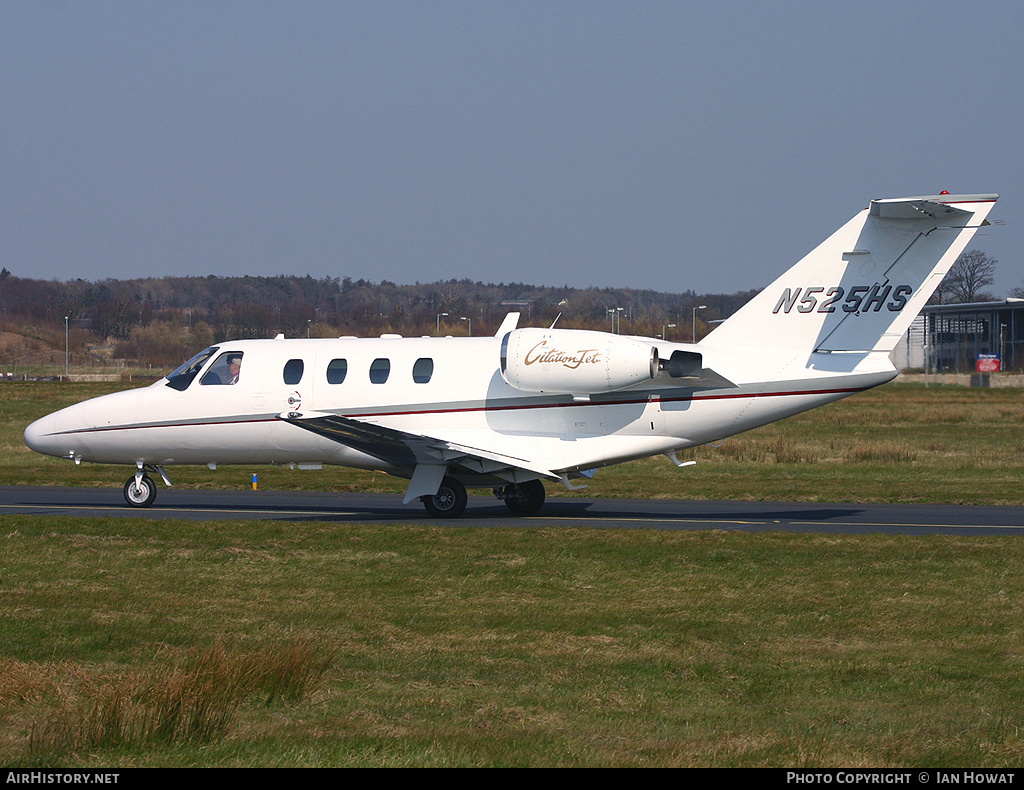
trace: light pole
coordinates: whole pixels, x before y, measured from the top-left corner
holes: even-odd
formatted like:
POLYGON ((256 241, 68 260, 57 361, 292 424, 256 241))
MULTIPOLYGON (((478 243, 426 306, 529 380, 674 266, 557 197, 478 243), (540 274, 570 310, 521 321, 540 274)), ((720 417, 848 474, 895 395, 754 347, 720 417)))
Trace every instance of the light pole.
POLYGON ((436 336, 440 336, 440 319, 442 316, 446 316, 450 315, 446 312, 437 314, 436 325, 436 336))
POLYGON ((667 328, 675 328, 677 324, 671 323, 669 324, 663 325, 663 331, 661 336, 663 340, 667 340, 667 328))
POLYGON ((694 306, 692 312, 692 343, 696 343, 696 314, 697 310, 701 310, 706 309, 707 305, 694 306))
POLYGON ((69 317, 65 315, 65 378, 69 378, 69 317))
POLYGON ((468 322, 468 336, 471 336, 472 332, 471 331, 472 319, 469 317, 460 317, 460 320, 463 320, 468 322))

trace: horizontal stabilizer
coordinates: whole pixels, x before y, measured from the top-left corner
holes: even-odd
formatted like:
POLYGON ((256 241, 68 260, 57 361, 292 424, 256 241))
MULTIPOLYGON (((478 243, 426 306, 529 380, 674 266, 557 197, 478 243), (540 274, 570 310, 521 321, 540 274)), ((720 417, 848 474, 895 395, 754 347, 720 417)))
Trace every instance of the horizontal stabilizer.
MULTIPOLYGON (((917 198, 891 199, 873 200, 869 209, 872 216, 884 219, 929 219, 933 220, 961 216, 970 216, 974 213, 957 206, 939 202, 933 197, 921 197, 917 198)), ((968 202, 993 202, 997 195, 970 195, 956 198, 968 202)), ((948 199, 953 196, 944 196, 948 199)))

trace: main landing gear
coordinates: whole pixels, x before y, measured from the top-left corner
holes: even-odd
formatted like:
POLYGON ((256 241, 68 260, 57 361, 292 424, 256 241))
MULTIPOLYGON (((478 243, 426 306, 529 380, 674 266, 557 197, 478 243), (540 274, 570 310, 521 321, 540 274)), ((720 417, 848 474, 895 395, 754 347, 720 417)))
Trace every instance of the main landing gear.
POLYGON ((462 514, 468 502, 468 498, 465 486, 459 481, 450 477, 444 477, 436 494, 424 496, 420 499, 429 514, 436 518, 456 518, 462 514))
MULTIPOLYGON (((468 499, 465 486, 455 478, 445 476, 436 494, 424 496, 419 499, 432 517, 450 519, 459 517, 465 509, 468 499)), ((545 488, 539 479, 524 483, 507 485, 501 488, 495 489, 495 495, 502 500, 511 512, 518 515, 530 515, 536 513, 545 502, 545 488)))
POLYGON ((537 512, 544 504, 546 493, 543 485, 539 479, 519 484, 511 484, 495 491, 496 496, 504 501, 509 510, 513 513, 519 515, 531 515, 537 512))

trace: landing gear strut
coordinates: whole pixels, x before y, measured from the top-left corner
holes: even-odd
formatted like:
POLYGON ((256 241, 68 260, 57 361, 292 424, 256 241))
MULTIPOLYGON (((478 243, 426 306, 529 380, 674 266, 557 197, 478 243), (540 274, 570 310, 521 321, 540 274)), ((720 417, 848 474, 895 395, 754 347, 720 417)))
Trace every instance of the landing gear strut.
POLYGON ((522 483, 508 485, 496 491, 496 495, 503 500, 510 511, 518 515, 530 515, 537 512, 544 504, 546 493, 543 485, 539 479, 522 483))
POLYGON ((468 502, 468 498, 465 486, 456 479, 449 477, 444 477, 436 494, 424 496, 420 498, 428 513, 435 518, 456 518, 462 514, 468 502))

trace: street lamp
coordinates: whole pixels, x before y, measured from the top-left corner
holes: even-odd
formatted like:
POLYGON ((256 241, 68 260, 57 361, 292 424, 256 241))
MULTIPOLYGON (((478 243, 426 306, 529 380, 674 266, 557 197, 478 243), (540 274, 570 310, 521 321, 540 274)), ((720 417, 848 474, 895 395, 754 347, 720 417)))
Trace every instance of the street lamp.
POLYGON ((439 336, 440 332, 440 319, 442 316, 446 316, 450 315, 446 312, 442 313, 438 313, 436 322, 437 326, 436 331, 436 336, 439 336))
POLYGON ((607 312, 611 315, 611 329, 612 333, 619 333, 621 329, 621 314, 624 308, 619 307, 615 308, 609 308, 607 312))
POLYGON ((707 305, 701 305, 693 307, 692 312, 692 342, 695 343, 696 341, 696 314, 697 310, 701 310, 706 309, 707 305))
POLYGON ((472 320, 470 317, 460 317, 460 320, 464 320, 468 322, 468 335, 471 336, 472 332, 471 330, 472 320))
POLYGON ((675 328, 676 324, 672 323, 668 323, 670 324, 663 325, 663 330, 661 336, 663 340, 667 340, 667 328, 675 328))
POLYGON ((69 378, 69 317, 65 315, 65 378, 69 378))

